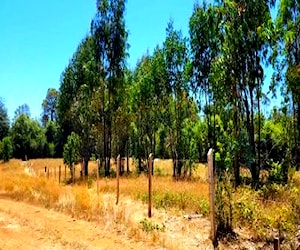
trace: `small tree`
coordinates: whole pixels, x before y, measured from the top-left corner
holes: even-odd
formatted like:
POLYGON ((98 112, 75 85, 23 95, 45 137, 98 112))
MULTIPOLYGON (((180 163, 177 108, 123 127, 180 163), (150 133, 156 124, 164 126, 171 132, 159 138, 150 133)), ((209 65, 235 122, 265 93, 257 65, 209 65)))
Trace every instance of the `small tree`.
POLYGON ((6 162, 7 162, 12 158, 13 152, 13 147, 12 143, 11 138, 7 136, 8 137, 3 138, 3 140, 2 140, 0 149, 1 151, 1 158, 6 162))
POLYGON ((73 179, 73 174, 72 164, 79 161, 80 159, 80 139, 78 135, 76 133, 72 132, 71 135, 69 135, 67 139, 67 143, 64 145, 64 149, 63 154, 64 163, 68 165, 71 171, 71 176, 73 179))

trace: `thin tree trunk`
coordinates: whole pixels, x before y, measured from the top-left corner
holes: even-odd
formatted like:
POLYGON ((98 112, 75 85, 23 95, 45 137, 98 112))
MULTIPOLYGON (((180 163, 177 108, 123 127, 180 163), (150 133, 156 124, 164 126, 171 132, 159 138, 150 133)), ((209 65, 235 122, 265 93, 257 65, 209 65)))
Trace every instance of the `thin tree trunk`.
POLYGON ((130 171, 129 164, 129 144, 127 139, 126 146, 126 162, 127 160, 126 165, 127 169, 127 173, 128 175, 130 171))
MULTIPOLYGON (((235 84, 235 94, 236 94, 234 102, 234 136, 237 141, 238 139, 239 123, 238 118, 238 114, 237 97, 237 87, 235 84)), ((239 153, 237 149, 234 154, 234 163, 233 161, 234 167, 235 185, 236 186, 238 186, 240 183, 240 176, 239 159, 239 153)))
POLYGON ((258 171, 260 171, 261 165, 261 118, 260 101, 260 85, 259 85, 257 97, 258 103, 258 171))
POLYGON ((253 186, 254 187, 256 186, 259 180, 259 172, 257 168, 256 159, 255 160, 256 156, 255 140, 254 121, 254 106, 253 93, 253 89, 251 89, 249 90, 250 94, 251 110, 250 126, 249 137, 250 137, 249 140, 251 149, 252 157, 254 157, 254 159, 251 163, 252 184, 253 186))
POLYGON ((88 167, 89 157, 87 156, 85 156, 83 160, 83 164, 84 176, 87 177, 88 177, 88 167))

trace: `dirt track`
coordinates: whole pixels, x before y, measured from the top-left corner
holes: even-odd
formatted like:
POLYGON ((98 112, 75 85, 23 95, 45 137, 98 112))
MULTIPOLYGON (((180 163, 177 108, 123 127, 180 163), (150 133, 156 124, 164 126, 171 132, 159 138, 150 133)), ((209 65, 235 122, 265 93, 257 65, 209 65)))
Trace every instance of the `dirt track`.
POLYGON ((102 228, 96 223, 79 220, 76 220, 70 217, 60 213, 31 205, 10 200, 0 197, 0 249, 76 249, 140 249, 144 248, 149 249, 158 249, 144 242, 138 242, 131 240, 124 235, 119 235, 117 231, 109 231, 102 228))

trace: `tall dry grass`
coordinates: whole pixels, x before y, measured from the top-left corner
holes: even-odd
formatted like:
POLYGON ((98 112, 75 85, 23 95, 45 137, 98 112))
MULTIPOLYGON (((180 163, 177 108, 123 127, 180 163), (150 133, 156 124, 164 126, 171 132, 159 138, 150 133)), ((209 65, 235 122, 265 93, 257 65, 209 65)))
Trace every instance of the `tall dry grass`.
MULTIPOLYGON (((104 221, 107 226, 116 225, 122 227, 127 226, 129 235, 139 238, 150 237, 139 227, 139 221, 143 219, 146 214, 146 206, 141 205, 133 215, 133 207, 128 198, 138 199, 146 203, 148 192, 148 180, 146 175, 122 176, 120 182, 120 204, 116 207, 115 202, 116 182, 115 178, 99 178, 100 196, 97 196, 95 179, 97 166, 96 162, 89 162, 91 176, 87 182, 79 182, 73 186, 58 183, 58 166, 62 165, 62 181, 64 177, 64 166, 61 159, 44 159, 25 162, 12 160, 8 163, 0 163, 0 193, 14 199, 37 204, 73 215, 71 216, 92 220, 104 221), (54 170, 48 181, 44 171, 44 166, 54 170), (25 171, 28 165, 31 170, 25 171), (54 173, 56 167, 56 180, 54 173)), ((272 185, 256 191, 246 186, 242 186, 235 190, 233 196, 233 206, 234 226, 239 227, 245 227, 249 229, 254 238, 262 240, 270 239, 275 230, 280 231, 286 235, 290 232, 290 238, 299 226, 300 192, 300 173, 296 172, 292 183, 286 186, 272 185)), ((191 181, 174 181, 172 177, 172 165, 170 160, 155 160, 155 174, 153 178, 153 205, 159 209, 166 209, 182 213, 198 213, 206 215, 209 209, 208 204, 208 185, 206 181, 207 169, 205 165, 199 165, 194 174, 195 179, 191 181)), ((76 176, 79 180, 80 165, 76 165, 76 176)), ((67 168, 67 178, 71 177, 67 168)), ((129 166, 134 172, 134 165, 129 166)))
MULTIPOLYGON (((0 194, 19 201, 27 202, 53 209, 69 214, 77 218, 82 218, 88 220, 94 220, 102 223, 108 228, 114 228, 118 227, 126 231, 128 235, 137 239, 145 240, 156 244, 164 242, 159 232, 154 231, 149 234, 145 231, 140 222, 147 216, 147 206, 140 203, 133 203, 131 199, 138 199, 145 201, 147 196, 148 184, 147 176, 143 175, 130 177, 121 177, 120 184, 120 201, 118 206, 115 205, 115 200, 116 180, 113 178, 100 178, 100 195, 97 197, 95 173, 97 166, 96 162, 89 162, 91 177, 86 182, 77 180, 76 185, 66 185, 63 181, 60 185, 58 182, 58 170, 60 165, 62 172, 62 181, 64 178, 64 166, 61 159, 39 159, 26 162, 22 162, 17 160, 12 160, 8 163, 0 163, 0 194), (50 172, 49 180, 44 171, 46 165, 50 172)), ((194 182, 190 183, 182 181, 176 182, 170 177, 155 176, 153 179, 154 205, 159 208, 174 208, 178 210, 197 212, 201 212, 203 206, 207 211, 207 204, 205 200, 208 192, 205 182, 194 182), (168 203, 162 202, 168 199, 168 203), (201 202, 199 206, 198 198, 201 202)), ((79 175, 80 165, 76 165, 76 176, 79 180, 79 175)), ((162 164, 161 168, 165 168, 169 172, 169 164, 162 164)), ((67 168, 67 179, 70 178, 70 173, 67 168)), ((134 169, 132 165, 130 169, 134 169)))

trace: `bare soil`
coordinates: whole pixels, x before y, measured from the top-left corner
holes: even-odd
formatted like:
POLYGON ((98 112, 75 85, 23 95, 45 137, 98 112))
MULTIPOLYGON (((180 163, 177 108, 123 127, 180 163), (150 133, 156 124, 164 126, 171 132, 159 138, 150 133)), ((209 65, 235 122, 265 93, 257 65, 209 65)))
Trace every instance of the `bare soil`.
MULTIPOLYGON (((165 226, 164 232, 160 232, 160 239, 156 242, 151 240, 147 241, 133 237, 128 234, 128 229, 120 227, 107 226, 105 223, 90 222, 78 219, 75 219, 70 216, 48 209, 8 199, 4 196, 0 196, 0 249, 51 249, 140 249, 144 248, 149 249, 212 249, 210 241, 208 237, 209 233, 209 224, 208 220, 199 216, 192 218, 187 218, 176 216, 172 216, 154 209, 155 217, 151 222, 152 223, 165 226)), ((131 211, 135 213, 137 224, 144 217, 141 213, 137 213, 136 207, 143 206, 140 203, 134 204, 134 201, 127 200, 131 207, 137 206, 131 211)))
POLYGON ((73 219, 72 217, 47 209, 23 203, 10 200, 0 197, 0 249, 62 249, 141 249, 146 247, 148 249, 160 249, 146 242, 137 242, 114 230, 108 230, 102 227, 100 224, 86 221, 73 219))

